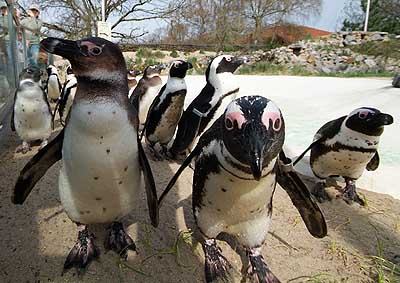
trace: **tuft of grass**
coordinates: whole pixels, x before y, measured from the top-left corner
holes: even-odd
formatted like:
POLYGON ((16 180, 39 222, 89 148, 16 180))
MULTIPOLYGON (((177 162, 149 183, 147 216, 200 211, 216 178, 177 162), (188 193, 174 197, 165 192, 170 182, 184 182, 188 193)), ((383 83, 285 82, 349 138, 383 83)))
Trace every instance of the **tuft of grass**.
POLYGON ((147 58, 151 57, 153 52, 152 51, 151 49, 147 48, 139 48, 136 53, 137 58, 138 57, 147 58))
POLYGON ((367 55, 376 56, 381 56, 385 58, 389 58, 400 59, 400 41, 398 40, 388 40, 390 41, 372 42, 366 42, 362 44, 351 46, 349 46, 350 49, 355 52, 367 55))
POLYGON ((154 56, 156 58, 161 59, 165 57, 165 55, 162 51, 158 50, 154 51, 156 52, 153 52, 152 56, 154 56))
POLYGON ((135 60, 134 60, 131 58, 125 58, 126 65, 128 70, 129 70, 134 68, 136 64, 135 60))
POLYGON ((177 58, 179 56, 177 51, 175 49, 170 52, 170 56, 173 58, 177 58))
POLYGON ((376 275, 376 279, 375 277, 377 283, 391 283, 398 282, 394 280, 394 275, 399 276, 400 274, 400 267, 393 263, 387 260, 383 257, 383 252, 384 248, 383 243, 377 236, 377 256, 371 256, 372 259, 375 264, 376 275))

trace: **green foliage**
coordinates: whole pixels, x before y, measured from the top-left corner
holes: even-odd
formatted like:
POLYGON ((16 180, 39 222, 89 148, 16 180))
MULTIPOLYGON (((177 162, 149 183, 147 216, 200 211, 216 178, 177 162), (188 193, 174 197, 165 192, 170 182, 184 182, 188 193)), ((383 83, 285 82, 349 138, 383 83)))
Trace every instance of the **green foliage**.
POLYGON ((148 58, 152 56, 152 50, 151 50, 147 48, 139 48, 136 53, 136 55, 137 57, 148 58))
POLYGON ((161 59, 165 57, 165 54, 159 50, 156 50, 152 55, 156 58, 161 59))
POLYGON ((388 40, 390 41, 378 42, 368 42, 358 45, 349 46, 349 48, 355 52, 367 55, 376 56, 381 56, 385 58, 392 58, 400 60, 400 41, 398 40, 388 40))
POLYGON ((179 56, 177 51, 175 49, 171 51, 170 56, 173 58, 177 58, 179 56))
POLYGON ((153 57, 149 57, 151 58, 147 58, 144 63, 145 66, 154 65, 155 65, 162 63, 160 62, 153 57))
POLYGON ((135 63, 136 65, 140 65, 144 62, 143 61, 142 57, 136 57, 135 63))
POLYGON ((133 69, 136 63, 132 58, 125 58, 126 65, 128 70, 133 69))
MULTIPOLYGON (((371 0, 370 13, 368 27, 368 31, 382 31, 396 34, 400 34, 400 13, 399 4, 397 0, 371 0)), ((343 21, 343 25, 342 30, 363 30, 367 5, 367 0, 361 0, 357 11, 356 7, 352 7, 353 1, 347 9, 349 10, 347 18, 343 21)))

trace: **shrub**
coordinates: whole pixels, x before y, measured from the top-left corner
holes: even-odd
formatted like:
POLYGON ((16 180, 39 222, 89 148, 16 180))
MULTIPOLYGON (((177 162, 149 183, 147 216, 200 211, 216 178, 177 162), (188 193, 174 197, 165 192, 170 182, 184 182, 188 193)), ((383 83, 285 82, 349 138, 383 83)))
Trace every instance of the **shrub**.
POLYGON ((173 58, 177 58, 179 56, 177 51, 175 49, 171 51, 170 56, 173 58))

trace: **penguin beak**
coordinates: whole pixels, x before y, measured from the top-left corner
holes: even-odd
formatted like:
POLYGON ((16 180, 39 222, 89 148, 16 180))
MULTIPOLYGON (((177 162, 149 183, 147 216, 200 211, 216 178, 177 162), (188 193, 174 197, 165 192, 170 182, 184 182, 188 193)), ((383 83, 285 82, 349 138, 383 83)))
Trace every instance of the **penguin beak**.
POLYGON ((251 61, 246 57, 245 56, 241 57, 234 57, 233 59, 233 63, 238 66, 242 65, 243 64, 247 64, 251 61))
POLYGON ((56 38, 52 37, 48 37, 48 38, 42 40, 40 44, 41 48, 50 53, 58 55, 63 57, 69 60, 76 58, 81 52, 78 45, 78 42, 74 41, 56 38))
POLYGON ((248 136, 249 144, 249 149, 250 165, 251 171, 255 180, 259 181, 262 175, 263 168, 264 154, 265 143, 264 142, 264 134, 262 130, 257 127, 251 127, 250 131, 246 131, 248 136))
POLYGON ((193 65, 189 62, 187 62, 188 68, 188 69, 192 69, 193 67, 193 65))
POLYGON ((383 126, 392 124, 394 121, 393 117, 391 115, 383 113, 379 113, 375 120, 376 126, 379 127, 383 127, 383 126))

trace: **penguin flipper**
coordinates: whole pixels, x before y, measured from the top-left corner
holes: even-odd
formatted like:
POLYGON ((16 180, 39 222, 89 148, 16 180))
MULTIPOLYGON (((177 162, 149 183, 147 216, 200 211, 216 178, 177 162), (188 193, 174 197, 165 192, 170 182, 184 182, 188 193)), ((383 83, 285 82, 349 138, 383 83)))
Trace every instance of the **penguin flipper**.
POLYGON ((139 163, 144 176, 145 186, 148 206, 150 219, 153 226, 157 228, 159 220, 158 208, 157 195, 155 182, 153 176, 150 165, 144 151, 138 135, 138 143, 139 163))
POLYGON ((376 151, 375 155, 373 157, 369 162, 366 167, 367 170, 370 171, 375 171, 379 166, 380 162, 380 158, 378 152, 376 151))
POLYGON ((293 169, 292 161, 286 157, 283 151, 280 152, 277 170, 277 180, 281 187, 287 192, 293 203, 299 212, 311 235, 318 238, 324 238, 327 234, 327 226, 322 212, 317 204, 313 200, 309 191, 304 183, 293 169))
POLYGON ((11 130, 15 132, 16 128, 15 130, 15 124, 14 119, 15 113, 14 111, 16 99, 18 88, 15 92, 14 97, 14 99, 12 107, 11 119, 10 124, 11 130))
POLYGON ((20 173, 13 191, 12 200, 13 204, 23 204, 35 185, 44 175, 50 167, 62 158, 62 149, 64 134, 64 130, 62 130, 57 136, 44 147, 38 151, 38 152, 25 166, 20 173))

